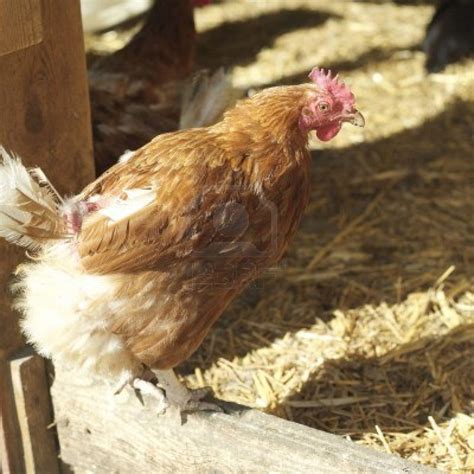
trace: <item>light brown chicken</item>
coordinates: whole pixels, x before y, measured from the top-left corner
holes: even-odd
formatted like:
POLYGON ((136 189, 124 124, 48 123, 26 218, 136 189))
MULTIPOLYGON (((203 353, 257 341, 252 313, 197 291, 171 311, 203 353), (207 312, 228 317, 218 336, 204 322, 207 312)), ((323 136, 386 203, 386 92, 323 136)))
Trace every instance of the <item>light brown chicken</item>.
POLYGON ((63 204, 39 194, 33 183, 25 185, 15 175, 25 174, 18 162, 5 158, 2 174, 12 184, 0 194, 0 203, 11 202, 8 208, 0 207, 0 234, 25 246, 38 245, 42 248, 35 262, 21 267, 19 288, 23 291, 18 303, 24 314, 23 327, 29 338, 42 353, 77 370, 83 368, 102 378, 132 384, 161 398, 164 405, 171 403, 183 409, 210 408, 177 381, 172 370, 196 350, 216 320, 236 295, 265 268, 279 261, 296 230, 308 200, 310 188, 308 134, 313 129, 321 140, 331 140, 346 121, 363 127, 364 120, 354 105, 354 97, 345 85, 321 70, 314 69, 309 84, 271 88, 240 102, 215 126, 161 135, 134 153, 127 161, 117 164, 68 203, 63 204), (166 396, 143 375, 144 368, 154 370, 166 396))

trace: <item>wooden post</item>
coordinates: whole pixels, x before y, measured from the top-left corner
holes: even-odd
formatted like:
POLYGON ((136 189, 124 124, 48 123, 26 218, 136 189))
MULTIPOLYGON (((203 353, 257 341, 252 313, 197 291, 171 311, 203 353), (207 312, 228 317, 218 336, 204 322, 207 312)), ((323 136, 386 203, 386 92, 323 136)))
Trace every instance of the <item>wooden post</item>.
MULTIPOLYGON (((79 0, 0 0, 0 145, 20 156, 27 165, 40 165, 60 192, 74 193, 93 179, 94 172, 88 92, 79 0)), ((17 318, 10 309, 11 302, 8 287, 13 270, 23 256, 22 251, 0 240, 0 446, 3 473, 23 473, 22 461, 23 455, 16 412, 9 379, 8 355, 25 345, 19 330, 17 318)))
POLYGON ((58 433, 61 446, 61 460, 70 471, 80 473, 108 472, 121 473, 177 472, 182 473, 229 473, 266 472, 310 474, 372 473, 389 474, 430 474, 438 471, 347 441, 343 438, 271 416, 237 405, 221 403, 228 413, 202 413, 189 415, 183 425, 173 413, 158 416, 152 400, 145 398, 145 406, 141 405, 131 390, 127 388, 119 395, 113 395, 113 388, 104 386, 78 386, 76 374, 56 369, 56 376, 52 389, 58 433))

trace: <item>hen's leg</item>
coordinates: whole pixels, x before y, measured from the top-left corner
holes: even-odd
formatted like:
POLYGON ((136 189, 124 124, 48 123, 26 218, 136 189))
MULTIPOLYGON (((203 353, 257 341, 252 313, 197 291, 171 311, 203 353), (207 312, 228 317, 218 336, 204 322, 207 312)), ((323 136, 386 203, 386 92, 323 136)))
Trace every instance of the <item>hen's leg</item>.
POLYGON ((137 396, 143 404, 143 402, 141 395, 148 395, 152 397, 156 400, 159 413, 164 413, 169 406, 169 404, 166 398, 164 391, 156 385, 156 376, 148 369, 144 368, 140 376, 136 376, 132 379, 124 382, 120 384, 114 394, 119 394, 128 383, 134 390, 137 396))
POLYGON ((157 402, 158 406, 158 411, 160 414, 165 412, 169 406, 169 404, 163 390, 158 387, 152 382, 138 378, 135 378, 132 382, 132 387, 136 390, 145 395, 149 395, 153 397, 157 402))
POLYGON ((202 401, 202 398, 208 394, 210 390, 206 389, 190 390, 178 380, 173 370, 155 370, 153 371, 156 375, 159 383, 162 386, 166 393, 166 398, 169 404, 176 406, 182 411, 201 411, 205 410, 214 411, 223 411, 217 404, 202 401))

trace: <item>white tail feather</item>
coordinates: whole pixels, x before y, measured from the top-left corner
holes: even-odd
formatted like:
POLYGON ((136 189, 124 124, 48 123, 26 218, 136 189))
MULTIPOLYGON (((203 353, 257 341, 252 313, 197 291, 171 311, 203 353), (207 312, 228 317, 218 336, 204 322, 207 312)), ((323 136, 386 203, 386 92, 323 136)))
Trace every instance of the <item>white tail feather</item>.
POLYGON ((4 148, 0 147, 0 201, 0 236, 13 243, 31 250, 35 250, 48 241, 66 237, 66 232, 64 226, 64 221, 60 211, 62 199, 43 173, 39 168, 28 170, 24 167, 19 158, 8 153, 4 148))
POLYGON ((241 94, 232 86, 232 82, 230 76, 224 72, 222 67, 212 75, 205 71, 202 71, 195 76, 193 80, 185 90, 183 96, 180 121, 180 129, 184 129, 209 126, 217 122, 222 116, 226 109, 233 105, 241 94))

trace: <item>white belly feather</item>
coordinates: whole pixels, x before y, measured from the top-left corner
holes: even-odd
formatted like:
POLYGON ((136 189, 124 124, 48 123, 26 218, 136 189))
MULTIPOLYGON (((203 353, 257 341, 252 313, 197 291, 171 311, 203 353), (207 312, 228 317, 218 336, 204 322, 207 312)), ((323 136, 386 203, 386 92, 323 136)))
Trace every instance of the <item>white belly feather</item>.
POLYGON ((107 379, 113 383, 121 383, 130 380, 137 372, 139 364, 123 343, 119 337, 108 331, 107 326, 118 310, 113 298, 118 289, 118 281, 116 277, 107 275, 90 275, 83 272, 72 251, 72 244, 63 242, 50 248, 39 261, 22 265, 19 271, 19 281, 15 286, 20 292, 16 305, 23 315, 21 324, 26 336, 42 355, 52 358, 55 363, 72 367, 78 369, 86 375, 107 379))

